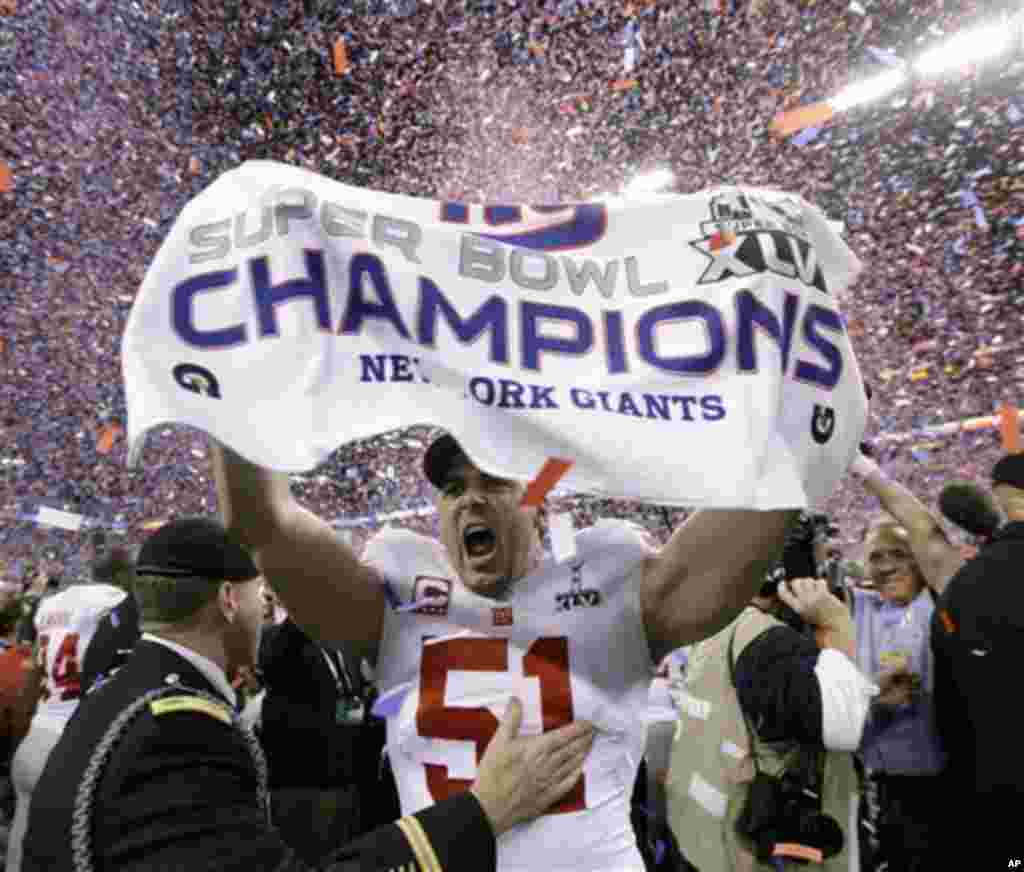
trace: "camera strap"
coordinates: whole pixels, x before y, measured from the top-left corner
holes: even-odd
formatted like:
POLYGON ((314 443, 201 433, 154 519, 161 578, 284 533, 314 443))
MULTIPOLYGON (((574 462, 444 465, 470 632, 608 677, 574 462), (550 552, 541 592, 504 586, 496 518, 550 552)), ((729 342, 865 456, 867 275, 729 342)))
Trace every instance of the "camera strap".
POLYGON ((737 694, 737 701, 747 734, 750 748, 750 755, 754 765, 755 777, 761 774, 754 731, 752 729, 745 711, 740 700, 735 675, 734 644, 738 626, 738 621, 730 637, 728 645, 727 660, 730 682, 737 694))
MULTIPOLYGON (((799 746, 798 769, 804 789, 813 792, 820 813, 822 807, 822 794, 824 781, 825 759, 824 749, 799 746)), ((727 659, 730 681, 737 694, 737 701, 748 737, 750 752, 754 767, 755 777, 761 774, 755 734, 740 700, 735 675, 735 656, 734 651, 735 637, 738 630, 738 624, 733 630, 729 640, 727 659)))

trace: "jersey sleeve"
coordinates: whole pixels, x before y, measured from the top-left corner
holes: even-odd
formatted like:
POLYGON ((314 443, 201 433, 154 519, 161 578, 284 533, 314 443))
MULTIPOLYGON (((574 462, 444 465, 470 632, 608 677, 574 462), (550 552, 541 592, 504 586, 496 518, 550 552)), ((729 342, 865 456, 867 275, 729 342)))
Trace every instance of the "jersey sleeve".
POLYGON ((368 542, 363 553, 363 562, 377 572, 384 587, 385 599, 390 609, 396 609, 411 594, 411 590, 407 590, 415 573, 415 566, 425 553, 441 548, 440 544, 412 531, 393 528, 385 528, 368 542))

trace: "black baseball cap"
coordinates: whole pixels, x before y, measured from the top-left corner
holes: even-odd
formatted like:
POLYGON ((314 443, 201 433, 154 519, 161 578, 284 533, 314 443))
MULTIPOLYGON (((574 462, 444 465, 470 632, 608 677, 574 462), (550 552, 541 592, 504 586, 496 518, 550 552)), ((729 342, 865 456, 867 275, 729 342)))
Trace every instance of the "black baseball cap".
POLYGON ((201 577, 216 581, 248 581, 259 576, 260 572, 248 552, 228 537, 226 529, 219 521, 203 516, 171 520, 147 538, 140 550, 135 568, 136 574, 172 577, 201 577))
POLYGON ((444 433, 433 441, 426 451, 423 460, 423 469, 425 476, 437 489, 442 490, 446 484, 448 473, 458 460, 466 457, 465 453, 459 444, 451 434, 444 433))
POLYGON ((1007 454, 995 464, 992 472, 993 486, 1003 484, 1024 490, 1024 453, 1007 454))

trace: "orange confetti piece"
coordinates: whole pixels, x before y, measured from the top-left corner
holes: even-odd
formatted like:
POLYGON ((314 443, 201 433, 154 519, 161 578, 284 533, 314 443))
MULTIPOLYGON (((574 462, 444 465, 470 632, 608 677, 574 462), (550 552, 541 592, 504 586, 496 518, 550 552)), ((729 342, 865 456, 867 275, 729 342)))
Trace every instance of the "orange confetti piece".
POLYGON ((14 15, 17 10, 17 4, 16 0, 0 0, 0 14, 7 15, 14 15))
POLYGON ((116 424, 107 425, 101 432, 97 444, 96 449, 99 454, 105 455, 109 454, 113 447, 117 438, 123 433, 122 427, 116 424))
POLYGON ((573 465, 573 461, 559 458, 548 458, 538 474, 528 485, 521 501, 520 505, 526 507, 536 507, 541 505, 548 493, 569 470, 573 465))
POLYGON ((189 172, 193 175, 199 175, 202 169, 201 163, 197 157, 192 156, 189 161, 189 172))
POLYGON ((828 100, 797 107, 776 115, 771 124, 771 129, 776 135, 784 137, 789 136, 806 128, 820 125, 831 119, 834 115, 834 110, 828 100))
POLYGON ((348 72, 351 67, 348 55, 345 41, 342 37, 338 37, 333 44, 333 58, 334 70, 336 75, 342 75, 348 72))
POLYGON ((0 193, 7 193, 13 190, 13 174, 9 166, 5 162, 0 162, 0 193))
POLYGON ((999 410, 1000 428, 1003 450, 1008 453, 1012 454, 1021 453, 1022 449, 1019 421, 1020 414, 1017 408, 1011 404, 1004 404, 999 410))
POLYGON ((638 85, 638 80, 634 78, 626 79, 615 80, 612 84, 612 91, 619 92, 633 88, 638 85))
POLYGON ((525 144, 529 139, 529 131, 524 127, 518 127, 513 130, 511 136, 512 141, 517 144, 525 144))

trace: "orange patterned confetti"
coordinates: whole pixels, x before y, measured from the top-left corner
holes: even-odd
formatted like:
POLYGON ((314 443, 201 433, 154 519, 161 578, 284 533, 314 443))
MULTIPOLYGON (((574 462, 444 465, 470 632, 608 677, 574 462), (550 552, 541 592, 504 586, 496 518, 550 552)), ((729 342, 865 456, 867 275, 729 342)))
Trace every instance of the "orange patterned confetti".
POLYGON ((999 417, 1003 451, 1012 454, 1020 453, 1022 450, 1018 408, 1011 404, 1005 404, 1000 408, 999 417))
POLYGON ((540 506, 547 494, 568 471, 573 465, 573 461, 559 458, 549 458, 533 481, 529 483, 521 501, 521 506, 540 506))
POLYGON ((338 37, 335 41, 333 47, 333 57, 334 71, 336 75, 342 75, 348 72, 351 67, 348 56, 346 44, 344 38, 338 37))
POLYGON ((833 117, 834 111, 829 101, 822 101, 817 103, 801 106, 779 114, 771 122, 771 131, 779 136, 789 136, 808 127, 819 126, 833 117))
POLYGON ((5 162, 0 162, 0 193, 7 193, 13 190, 13 175, 9 166, 5 162))
POLYGON ((97 444, 96 449, 99 454, 104 455, 109 454, 113 447, 118 436, 123 433, 123 429, 117 424, 110 424, 101 431, 97 444))

